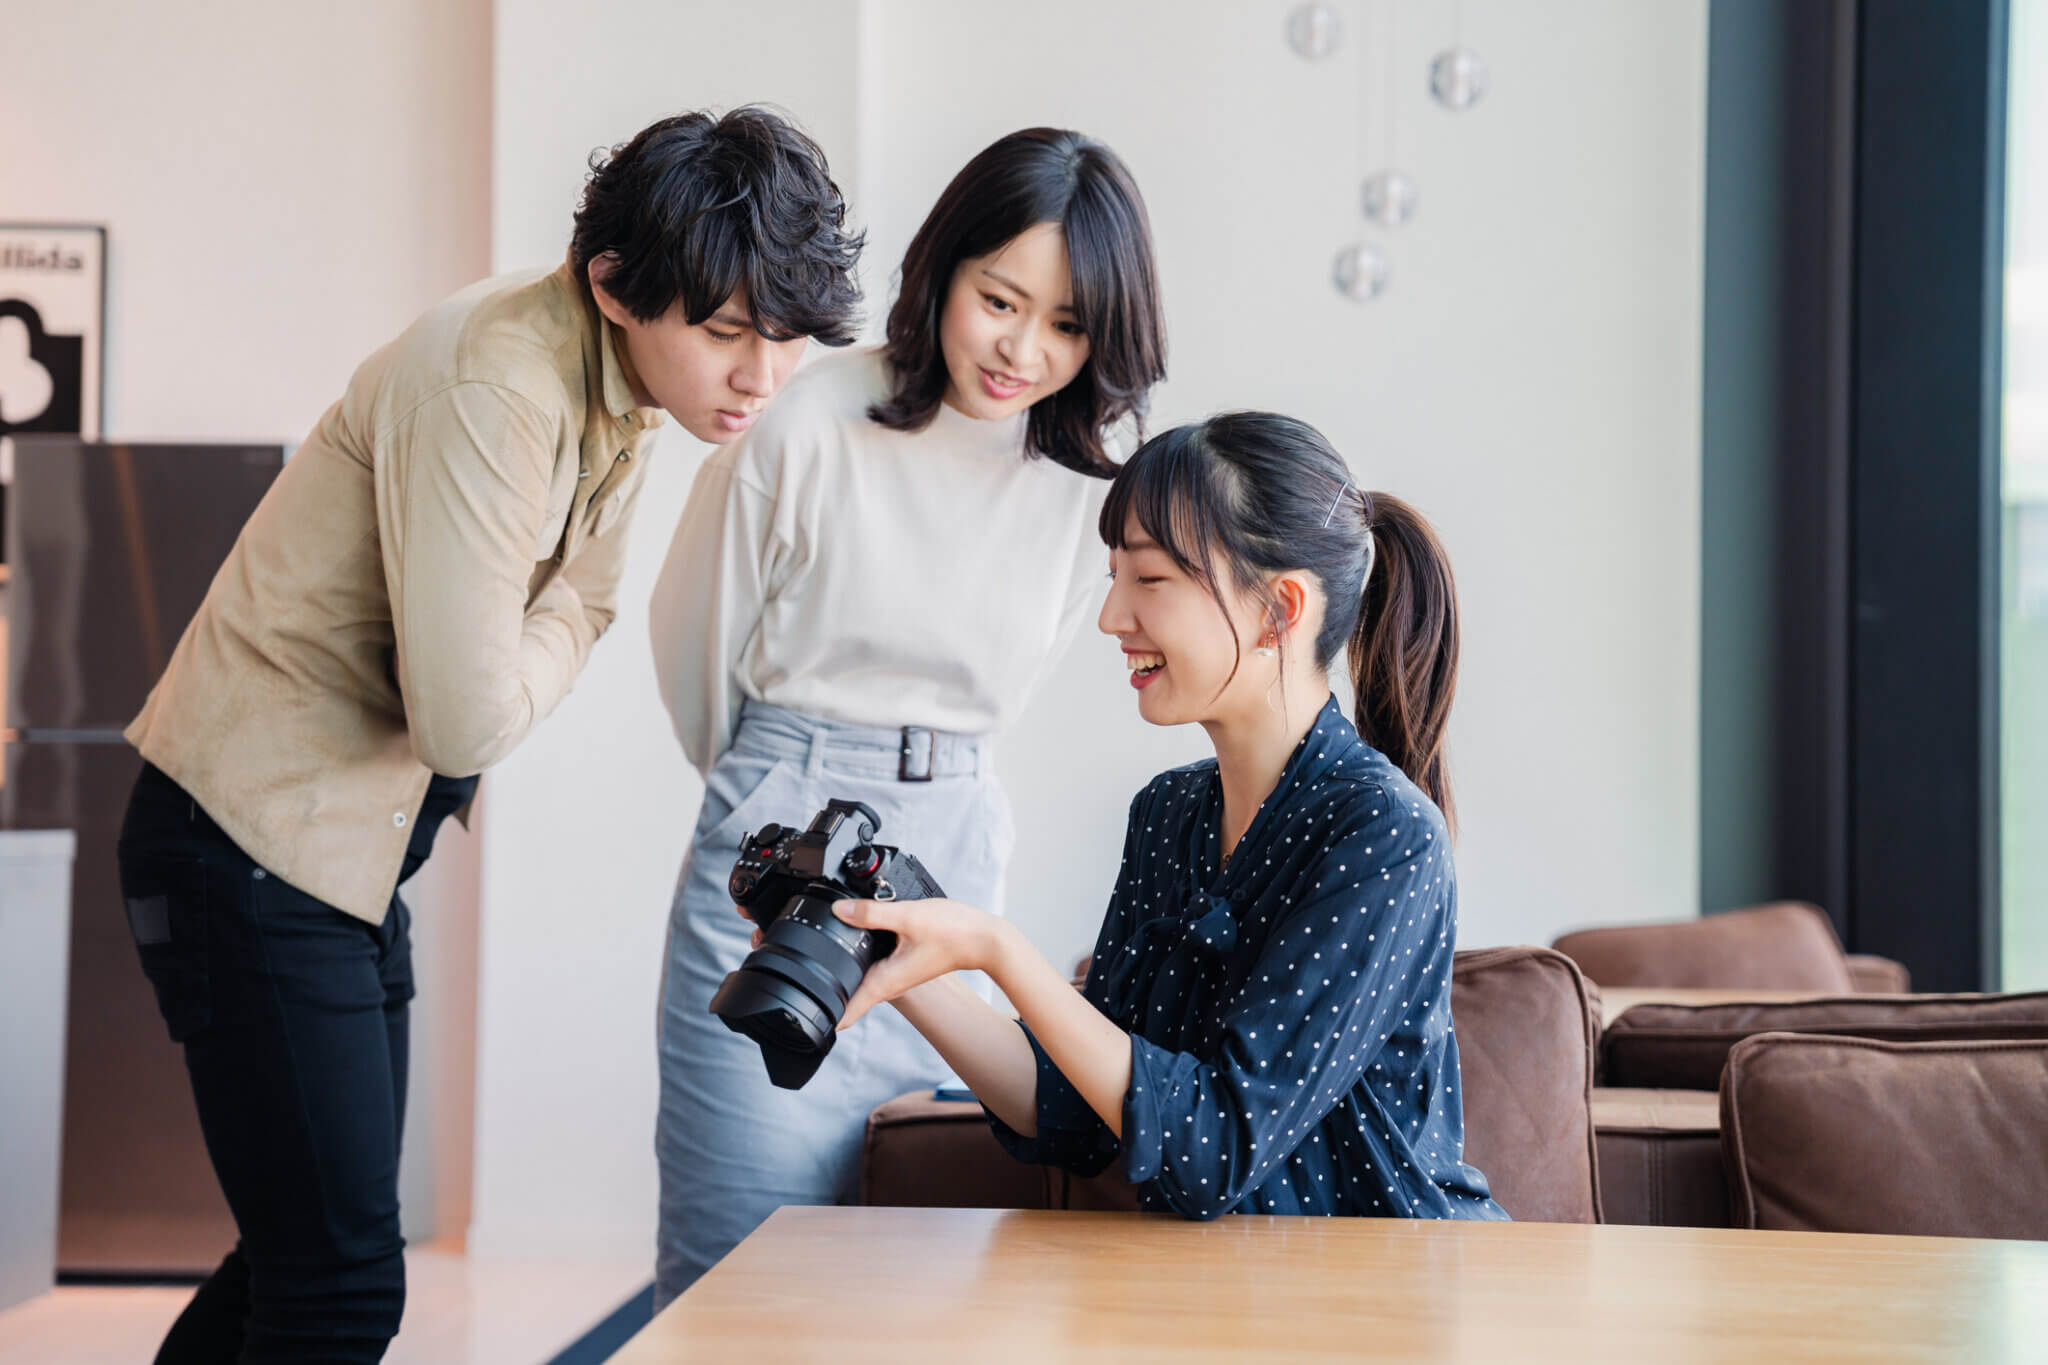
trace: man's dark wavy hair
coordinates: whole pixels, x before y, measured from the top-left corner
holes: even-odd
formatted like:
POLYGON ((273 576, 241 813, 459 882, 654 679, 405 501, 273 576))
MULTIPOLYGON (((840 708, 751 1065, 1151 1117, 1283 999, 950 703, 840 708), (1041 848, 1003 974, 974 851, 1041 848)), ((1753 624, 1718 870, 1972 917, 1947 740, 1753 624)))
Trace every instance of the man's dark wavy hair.
POLYGON ((691 326, 705 321, 739 289, 744 289, 755 329, 774 340, 806 336, 836 347, 854 340, 861 295, 855 272, 864 236, 846 232, 844 201, 818 145, 777 113, 747 105, 719 117, 696 111, 660 120, 618 148, 592 154, 591 170, 574 222, 571 257, 587 282, 589 262, 608 253, 617 260, 604 287, 641 321, 654 321, 680 303, 691 326))

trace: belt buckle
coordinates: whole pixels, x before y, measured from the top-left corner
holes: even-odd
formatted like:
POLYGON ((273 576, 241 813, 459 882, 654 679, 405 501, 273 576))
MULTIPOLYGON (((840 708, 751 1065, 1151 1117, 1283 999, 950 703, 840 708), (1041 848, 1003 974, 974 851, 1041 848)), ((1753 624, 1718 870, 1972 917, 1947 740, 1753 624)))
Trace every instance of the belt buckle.
POLYGON ((898 780, 904 782, 929 782, 933 780, 935 763, 936 733, 924 727, 904 726, 901 730, 898 780), (917 739, 922 739, 922 771, 913 767, 913 757, 919 747, 917 739))

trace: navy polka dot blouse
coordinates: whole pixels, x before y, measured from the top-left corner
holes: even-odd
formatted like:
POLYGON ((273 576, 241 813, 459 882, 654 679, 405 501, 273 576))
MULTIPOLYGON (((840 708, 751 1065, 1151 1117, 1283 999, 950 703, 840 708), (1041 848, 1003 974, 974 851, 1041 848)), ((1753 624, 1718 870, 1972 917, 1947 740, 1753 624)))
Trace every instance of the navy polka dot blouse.
POLYGON ((1025 1139, 991 1116, 996 1135, 1017 1158, 1095 1175, 1120 1157, 1143 1207, 1206 1220, 1228 1212, 1505 1219, 1482 1174, 1464 1161, 1458 1057, 1449 1006, 1456 891, 1442 814, 1390 761, 1362 741, 1333 699, 1326 705, 1227 862, 1220 866, 1221 785, 1214 759, 1160 775, 1133 800, 1122 868, 1086 981, 1086 998, 1131 1033, 1132 1073, 1119 1142, 1032 1038, 1038 1061, 1037 1138, 1025 1139))

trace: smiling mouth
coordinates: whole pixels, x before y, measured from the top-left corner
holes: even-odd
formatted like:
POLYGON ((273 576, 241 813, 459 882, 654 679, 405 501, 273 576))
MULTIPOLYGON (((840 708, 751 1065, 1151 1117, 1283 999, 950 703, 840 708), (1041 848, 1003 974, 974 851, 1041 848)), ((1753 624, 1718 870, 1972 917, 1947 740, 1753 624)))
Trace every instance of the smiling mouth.
POLYGON ((1012 397, 1030 387, 1029 382, 1003 372, 991 370, 984 367, 980 371, 985 388, 995 397, 1012 397))
POLYGON ((1141 652, 1130 652, 1125 655, 1133 686, 1141 686, 1162 671, 1166 662, 1163 655, 1157 653, 1141 652))

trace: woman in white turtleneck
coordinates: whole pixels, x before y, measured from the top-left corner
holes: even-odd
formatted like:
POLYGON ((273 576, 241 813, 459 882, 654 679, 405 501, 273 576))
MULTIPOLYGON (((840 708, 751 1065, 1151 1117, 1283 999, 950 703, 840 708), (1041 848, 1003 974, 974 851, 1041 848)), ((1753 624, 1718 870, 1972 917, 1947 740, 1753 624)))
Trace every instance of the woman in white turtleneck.
POLYGON ((998 908, 1012 833, 1007 801, 988 764, 993 736, 1012 722, 1099 598, 1105 578, 1095 522, 1113 465, 1104 438, 1117 422, 1141 416, 1149 388, 1163 376, 1165 344, 1146 211, 1128 171, 1107 148, 1071 131, 1032 128, 982 151, 951 183, 910 244, 883 348, 831 355, 800 371, 742 440, 713 454, 700 472, 655 592, 652 619, 658 677, 681 744, 706 779, 706 799, 672 905, 660 1014, 661 1101, 656 1136, 662 1183, 655 1302, 666 1304, 782 1203, 834 1203, 851 1195, 864 1119, 879 1102, 945 1078, 948 1069, 918 1033, 895 1016, 846 1035, 800 1090, 772 1085, 759 1047, 709 1013, 713 993, 748 954, 750 925, 734 914, 727 884, 741 836, 770 822, 803 827, 832 799, 864 802, 882 817, 882 840, 915 854, 950 896, 998 908))

